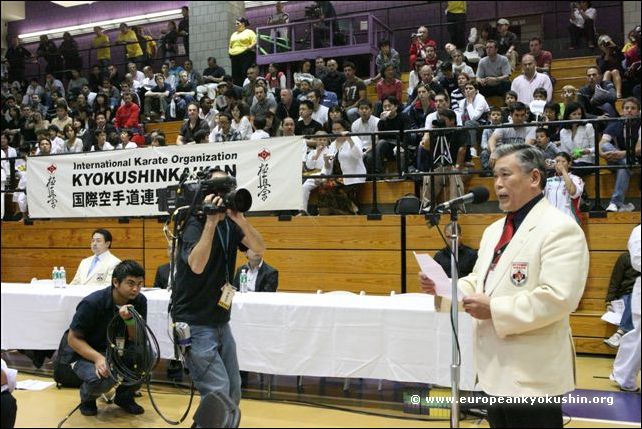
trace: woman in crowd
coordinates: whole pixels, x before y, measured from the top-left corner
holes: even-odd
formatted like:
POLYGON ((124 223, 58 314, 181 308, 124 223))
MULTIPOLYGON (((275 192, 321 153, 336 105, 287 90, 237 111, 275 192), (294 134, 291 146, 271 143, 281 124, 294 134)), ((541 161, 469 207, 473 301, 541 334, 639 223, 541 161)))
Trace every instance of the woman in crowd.
POLYGON ((231 108, 230 112, 232 116, 231 127, 234 130, 238 131, 241 136, 240 140, 249 140, 253 132, 252 126, 249 120, 249 109, 246 103, 242 102, 236 102, 231 108))
MULTIPOLYGON (((578 167, 591 166, 595 165, 595 134, 593 125, 589 123, 585 125, 576 124, 568 125, 564 125, 560 133, 561 150, 572 156, 572 167, 578 167)), ((567 106, 564 113, 563 120, 576 120, 587 119, 584 110, 579 103, 572 102, 567 106)), ((583 177, 591 173, 590 170, 577 170, 576 175, 583 177)))
POLYGON ((596 63, 600 71, 603 76, 603 80, 610 80, 614 85, 616 90, 617 98, 622 98, 622 76, 624 72, 622 63, 624 59, 624 55, 608 35, 601 35, 598 40, 598 46, 601 52, 600 55, 596 59, 596 63))
POLYGON ((95 99, 93 108, 94 116, 99 113, 103 113, 105 116, 107 122, 110 122, 112 118, 112 111, 108 103, 108 100, 106 95, 102 93, 98 93, 95 99))
POLYGON ((468 76, 469 79, 475 79, 476 75, 472 68, 464 62, 464 57, 462 51, 458 50, 454 50, 451 55, 452 61, 452 67, 453 75, 457 76, 462 73, 468 76))
POLYGON ((76 132, 72 125, 66 125, 63 130, 64 135, 66 138, 65 143, 63 149, 64 153, 78 153, 83 151, 83 145, 82 140, 78 137, 76 132))
MULTIPOLYGON (((476 82, 469 82, 465 85, 464 92, 465 98, 459 102, 458 111, 461 116, 464 126, 478 126, 486 123, 486 116, 490 109, 485 97, 479 92, 476 82)), ((477 131, 473 129, 469 130, 469 131, 470 141, 469 139, 470 145, 478 149, 477 138, 477 131)))
POLYGON ((256 57, 255 48, 257 41, 256 32, 246 27, 250 24, 246 17, 239 17, 235 22, 236 31, 230 36, 229 47, 229 53, 232 65, 232 75, 234 84, 241 87, 246 76, 247 69, 256 62, 256 57))
POLYGON ((331 107, 328 112, 328 121, 325 125, 324 128, 327 133, 331 134, 333 125, 334 122, 343 121, 347 121, 347 118, 343 109, 341 105, 337 105, 331 107))
MULTIPOLYGON (((350 125, 344 120, 333 121, 332 130, 332 134, 343 135, 332 142, 330 146, 329 154, 324 156, 324 167, 322 174, 327 175, 332 174, 333 168, 333 163, 338 161, 339 166, 342 174, 346 175, 357 174, 366 174, 366 168, 363 159, 363 143, 357 136, 351 137, 347 135, 350 131, 350 125)), ((357 185, 366 181, 364 176, 359 178, 343 178, 344 191, 352 201, 351 211, 355 214, 358 212, 357 199, 357 185)))

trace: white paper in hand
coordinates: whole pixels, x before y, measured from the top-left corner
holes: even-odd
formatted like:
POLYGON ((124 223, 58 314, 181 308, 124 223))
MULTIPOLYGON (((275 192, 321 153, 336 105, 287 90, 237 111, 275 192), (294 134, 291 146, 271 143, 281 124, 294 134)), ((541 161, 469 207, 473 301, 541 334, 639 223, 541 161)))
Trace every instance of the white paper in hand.
MULTIPOLYGON (((428 254, 419 254, 413 252, 422 272, 435 282, 435 287, 436 295, 444 297, 452 301, 452 289, 451 280, 440 265, 428 254)), ((457 298, 460 302, 465 295, 463 294, 461 290, 458 290, 457 298)))
POLYGON ((619 326, 621 321, 622 316, 624 311, 624 302, 621 298, 617 300, 612 300, 611 303, 612 311, 608 311, 602 315, 601 319, 606 322, 614 325, 619 326))

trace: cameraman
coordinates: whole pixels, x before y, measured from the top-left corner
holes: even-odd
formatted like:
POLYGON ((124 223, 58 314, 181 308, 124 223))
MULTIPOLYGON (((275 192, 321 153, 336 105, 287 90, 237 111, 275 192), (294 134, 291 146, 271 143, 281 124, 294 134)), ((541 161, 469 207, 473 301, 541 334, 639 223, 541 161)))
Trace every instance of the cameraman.
MULTIPOLYGON (((186 363, 195 385, 202 397, 211 392, 219 392, 226 395, 238 405, 241 397, 239 369, 235 343, 229 324, 232 300, 228 293, 232 287, 237 249, 245 250, 249 248, 256 253, 262 254, 265 250, 264 242, 260 234, 248 221, 243 214, 229 209, 207 215, 204 221, 193 215, 186 220, 183 235, 179 241, 176 272, 176 284, 172 291, 172 304, 171 314, 174 322, 185 322, 189 324, 191 336, 191 347, 186 355, 186 363)), ((213 194, 206 196, 203 202, 221 208, 226 189, 219 189, 213 194)), ((227 173, 215 168, 210 179, 227 178, 227 173)))
MULTIPOLYGON (((433 131, 425 133, 419 147, 418 161, 421 170, 424 171, 425 165, 430 166, 426 170, 446 173, 460 171, 464 164, 469 145, 468 135, 464 130, 444 131, 433 131)), ((431 206, 433 195, 436 200, 447 183, 450 189, 449 198, 444 194, 444 199, 456 198, 464 193, 464 187, 460 175, 440 175, 435 178, 434 186, 435 190, 434 195, 431 194, 431 184, 432 176, 424 176, 422 192, 422 208, 427 208, 431 206)), ((434 128, 450 128, 457 127, 457 114, 451 109, 439 109, 437 117, 432 124, 434 128)))
MULTIPOLYGON (((331 2, 332 1, 315 1, 309 14, 322 21, 314 25, 314 38, 315 44, 314 48, 330 47, 330 38, 332 35, 330 32, 330 24, 325 22, 326 19, 333 20, 336 16, 336 12, 331 2)), ((336 26, 333 32, 337 31, 336 26)), ((338 25, 335 21, 334 26, 338 25)))

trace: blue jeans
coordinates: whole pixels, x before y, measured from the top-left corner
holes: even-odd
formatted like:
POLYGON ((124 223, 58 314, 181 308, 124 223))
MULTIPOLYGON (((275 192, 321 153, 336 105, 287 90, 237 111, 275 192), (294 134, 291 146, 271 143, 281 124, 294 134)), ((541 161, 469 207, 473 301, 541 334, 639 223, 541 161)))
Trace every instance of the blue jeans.
POLYGON ((193 381, 202 398, 210 392, 221 392, 229 396, 232 401, 238 405, 241 398, 241 382, 234 338, 228 323, 224 323, 216 326, 190 325, 192 340, 191 348, 186 357, 186 363, 193 381))
MULTIPOLYGON (((108 392, 116 383, 113 377, 99 378, 96 374, 96 369, 94 363, 84 359, 78 359, 73 365, 73 370, 83 382, 80 388, 80 396, 82 402, 94 400, 104 393, 108 392)), ((134 392, 140 388, 140 384, 129 386, 120 385, 116 391, 118 397, 128 397, 133 398, 134 392)))
POLYGON ((624 309, 620 323, 619 327, 625 332, 629 332, 634 328, 632 316, 631 301, 631 293, 619 297, 624 301, 624 309))
MULTIPOLYGON (((629 187, 630 178, 632 173, 629 169, 616 169, 616 179, 615 188, 611 198, 610 202, 614 204, 619 208, 624 204, 624 200, 629 187)), ((619 149, 609 142, 600 145, 602 151, 605 152, 617 151, 619 149)), ((609 162, 610 165, 622 165, 626 164, 626 159, 623 158, 614 162, 609 162)))

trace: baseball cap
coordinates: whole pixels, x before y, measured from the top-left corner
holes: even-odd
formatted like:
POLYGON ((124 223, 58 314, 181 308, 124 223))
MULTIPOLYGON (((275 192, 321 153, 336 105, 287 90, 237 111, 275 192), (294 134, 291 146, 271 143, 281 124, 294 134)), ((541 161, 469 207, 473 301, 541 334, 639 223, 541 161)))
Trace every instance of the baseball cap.
POLYGON ((498 26, 499 25, 510 25, 510 24, 509 20, 505 19, 506 18, 502 18, 497 21, 498 26))

